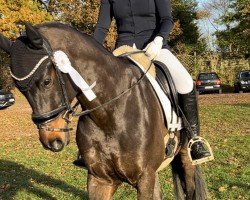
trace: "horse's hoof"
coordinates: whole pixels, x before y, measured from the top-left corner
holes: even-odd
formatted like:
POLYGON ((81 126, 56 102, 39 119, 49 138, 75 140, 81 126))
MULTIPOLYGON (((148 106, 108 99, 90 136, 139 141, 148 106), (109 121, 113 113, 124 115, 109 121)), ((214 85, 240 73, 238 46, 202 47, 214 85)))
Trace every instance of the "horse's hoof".
POLYGON ((73 164, 78 167, 82 167, 82 168, 86 167, 84 161, 82 159, 78 159, 74 161, 73 160, 73 164))

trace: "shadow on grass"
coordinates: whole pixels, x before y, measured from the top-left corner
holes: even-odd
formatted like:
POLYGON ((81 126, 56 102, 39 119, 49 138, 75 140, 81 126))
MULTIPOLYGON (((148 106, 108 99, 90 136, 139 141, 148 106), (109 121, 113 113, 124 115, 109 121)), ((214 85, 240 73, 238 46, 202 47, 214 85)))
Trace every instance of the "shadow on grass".
POLYGON ((81 199, 88 199, 88 196, 86 192, 78 189, 62 181, 36 171, 32 169, 29 169, 22 165, 11 161, 5 160, 0 160, 0 199, 9 200, 14 198, 17 192, 24 190, 37 196, 43 199, 48 199, 52 200, 57 199, 56 194, 52 194, 45 190, 40 187, 38 189, 37 185, 40 185, 48 187, 52 189, 56 189, 71 194, 76 197, 77 195, 81 199))

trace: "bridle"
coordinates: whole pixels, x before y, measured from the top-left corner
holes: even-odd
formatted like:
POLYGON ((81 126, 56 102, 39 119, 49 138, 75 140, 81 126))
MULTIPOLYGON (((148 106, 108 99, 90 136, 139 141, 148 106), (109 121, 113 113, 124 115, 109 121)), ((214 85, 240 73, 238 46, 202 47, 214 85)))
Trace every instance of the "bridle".
POLYGON ((10 69, 10 73, 13 79, 17 81, 23 81, 33 76, 34 74, 39 68, 42 64, 42 63, 48 59, 50 59, 52 63, 55 70, 56 76, 58 80, 61 91, 62 96, 62 100, 61 105, 57 108, 53 109, 52 111, 40 114, 32 113, 32 118, 33 122, 37 125, 38 129, 42 129, 48 131, 68 132, 69 131, 73 129, 67 127, 68 123, 71 122, 67 119, 67 115, 73 111, 74 110, 71 105, 68 98, 65 86, 65 83, 63 79, 61 71, 58 68, 55 64, 53 60, 53 52, 49 44, 46 40, 43 40, 43 47, 45 51, 46 51, 48 55, 44 56, 31 71, 29 74, 23 77, 17 77, 13 74, 11 70, 10 69), (48 126, 49 122, 50 122, 56 119, 60 114, 63 114, 63 117, 67 124, 66 127, 62 128, 52 128, 48 126))
POLYGON ((48 131, 52 132, 56 131, 57 132, 70 132, 68 131, 73 130, 72 128, 68 128, 68 124, 71 122, 68 118, 67 115, 74 111, 73 110, 68 98, 66 91, 65 84, 61 73, 54 63, 53 64, 53 65, 55 69, 57 78, 61 89, 62 97, 62 105, 57 108, 49 112, 41 114, 36 114, 32 113, 32 119, 35 124, 37 124, 38 128, 39 129, 43 129, 44 131, 48 131), (56 118, 63 113, 63 119, 64 119, 66 123, 66 127, 62 128, 53 128, 47 125, 56 118))
MULTIPOLYGON (((115 97, 109 100, 102 104, 90 109, 85 110, 79 113, 75 113, 80 102, 77 102, 72 106, 68 98, 65 86, 65 83, 63 79, 62 73, 57 66, 53 58, 53 51, 51 47, 47 41, 43 39, 43 47, 45 51, 46 51, 48 55, 42 58, 31 72, 26 76, 21 78, 17 77, 11 72, 12 78, 18 81, 21 81, 26 79, 33 75, 35 71, 39 68, 42 63, 49 58, 51 61, 55 70, 58 81, 61 89, 62 97, 62 102, 60 106, 52 111, 40 114, 32 113, 32 118, 33 122, 37 125, 38 129, 42 129, 46 131, 67 132, 73 129, 69 128, 68 129, 68 125, 71 121, 69 115, 72 115, 72 117, 77 117, 89 114, 96 110, 100 109, 100 108, 110 104, 119 99, 135 87, 145 78, 147 73, 150 69, 153 63, 151 60, 150 66, 147 69, 138 80, 137 82, 127 89, 115 97), (51 128, 48 124, 52 121, 56 119, 61 113, 67 124, 65 128, 51 128)), ((128 57, 129 55, 141 53, 145 53, 145 51, 140 50, 132 52, 128 53, 124 53, 118 57, 128 57)))

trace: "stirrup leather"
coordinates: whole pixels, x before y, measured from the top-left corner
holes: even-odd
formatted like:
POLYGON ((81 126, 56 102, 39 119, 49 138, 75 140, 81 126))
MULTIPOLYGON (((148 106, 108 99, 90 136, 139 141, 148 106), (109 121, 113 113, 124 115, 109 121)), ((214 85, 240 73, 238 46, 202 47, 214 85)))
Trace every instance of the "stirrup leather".
POLYGON ((208 141, 201 137, 199 136, 197 136, 193 138, 189 141, 187 148, 188 152, 188 155, 191 161, 192 165, 195 165, 210 161, 214 159, 214 156, 211 148, 209 143, 208 142, 208 141), (201 142, 204 146, 206 149, 207 150, 209 151, 210 155, 211 156, 207 156, 207 157, 194 160, 192 159, 191 152, 191 148, 193 144, 198 143, 196 142, 201 142))

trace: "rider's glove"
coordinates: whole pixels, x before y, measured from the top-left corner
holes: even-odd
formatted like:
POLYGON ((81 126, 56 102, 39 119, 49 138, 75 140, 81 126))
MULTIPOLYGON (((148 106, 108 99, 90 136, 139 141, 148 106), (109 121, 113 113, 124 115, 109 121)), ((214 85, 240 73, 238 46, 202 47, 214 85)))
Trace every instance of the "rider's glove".
POLYGON ((156 36, 158 37, 154 37, 156 38, 146 46, 144 50, 146 51, 145 53, 149 58, 151 60, 155 59, 155 57, 159 54, 161 49, 162 49, 163 43, 163 38, 160 36, 156 36))

